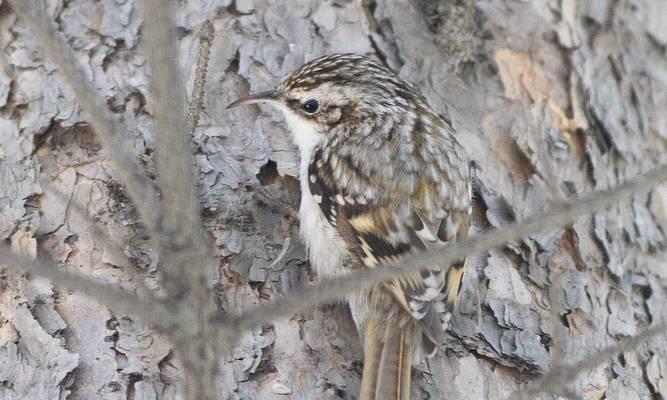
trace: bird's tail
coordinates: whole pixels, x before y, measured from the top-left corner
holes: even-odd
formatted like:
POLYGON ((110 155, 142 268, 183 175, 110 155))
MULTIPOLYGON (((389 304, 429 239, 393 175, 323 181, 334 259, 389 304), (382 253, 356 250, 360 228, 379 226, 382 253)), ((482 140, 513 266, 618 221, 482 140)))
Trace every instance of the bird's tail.
POLYGON ((365 345, 364 364, 361 388, 360 400, 410 400, 410 393, 412 358, 414 334, 400 325, 396 319, 380 320, 370 317, 366 325, 364 341, 365 345))

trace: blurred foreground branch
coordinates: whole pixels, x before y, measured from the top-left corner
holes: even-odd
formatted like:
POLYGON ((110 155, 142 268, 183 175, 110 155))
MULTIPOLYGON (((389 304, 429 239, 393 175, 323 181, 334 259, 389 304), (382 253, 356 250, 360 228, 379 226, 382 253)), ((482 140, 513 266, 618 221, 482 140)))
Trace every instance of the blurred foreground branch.
POLYGON ((96 93, 95 89, 80 67, 72 50, 67 44, 63 35, 57 29, 55 22, 49 18, 44 9, 43 1, 10 0, 11 6, 34 36, 36 41, 51 62, 55 64, 60 75, 72 90, 80 107, 88 121, 93 125, 96 136, 100 141, 107 155, 113 159, 116 170, 127 191, 129 197, 132 201, 150 232, 154 232, 158 223, 159 209, 156 205, 159 200, 150 180, 142 173, 142 169, 123 141, 126 132, 130 131, 108 108, 103 98, 96 93))
POLYGON ((170 330, 176 322, 175 316, 169 313, 159 302, 143 300, 129 292, 104 283, 97 282, 82 274, 69 272, 59 268, 55 264, 39 260, 34 261, 28 257, 14 253, 8 246, 0 244, 0 265, 14 268, 49 280, 55 285, 79 292, 105 305, 116 313, 135 316, 147 322, 154 324, 157 329, 166 332, 170 330))
MULTIPOLYGON (((604 209, 639 192, 646 191, 667 178, 667 166, 661 167, 609 191, 592 194, 582 199, 554 204, 550 211, 521 223, 509 225, 439 249, 411 255, 401 260, 371 270, 366 269, 291 292, 284 298, 269 304, 247 310, 239 315, 224 315, 211 311, 209 273, 215 262, 211 244, 200 220, 189 132, 196 126, 202 102, 209 47, 213 36, 211 24, 204 24, 200 38, 200 54, 188 121, 183 79, 175 62, 178 58, 177 43, 173 21, 174 3, 146 0, 144 15, 149 15, 144 24, 151 75, 151 100, 155 118, 157 168, 163 201, 159 201, 153 186, 121 139, 128 129, 115 118, 78 66, 74 54, 45 12, 41 1, 10 0, 13 8, 31 30, 39 44, 72 89, 81 108, 92 125, 105 150, 113 159, 120 177, 157 246, 168 300, 144 300, 108 285, 98 283, 81 275, 62 271, 40 261, 34 262, 0 247, 3 263, 51 280, 56 284, 88 295, 118 312, 137 316, 168 332, 183 362, 187 396, 191 399, 215 399, 215 374, 220 355, 230 350, 244 332, 257 326, 304 310, 316 304, 343 298, 351 293, 401 275, 408 271, 438 265, 447 265, 466 257, 542 231, 559 228, 582 216, 604 209)), ((534 387, 530 393, 545 391, 555 393, 580 372, 603 362, 610 354, 628 349, 663 332, 666 326, 660 325, 603 352, 594 354, 571 367, 557 367, 534 387)))
POLYGON ((569 397, 568 387, 580 373, 592 369, 608 360, 613 356, 622 352, 633 350, 643 343, 663 334, 667 333, 667 324, 660 324, 646 330, 634 337, 627 338, 616 345, 610 346, 601 351, 592 354, 578 362, 571 365, 557 365, 547 374, 532 384, 528 388, 514 394, 511 398, 520 399, 534 399, 537 394, 542 393, 548 393, 559 396, 569 397))
POLYGON ((398 276, 410 270, 428 268, 434 265, 448 265, 467 256, 488 250, 533 234, 561 227, 570 223, 580 217, 606 208, 614 204, 628 199, 637 193, 647 191, 659 183, 667 179, 667 166, 663 166, 613 189, 592 194, 586 197, 554 204, 549 212, 530 218, 525 222, 513 224, 483 233, 477 236, 436 249, 408 256, 397 262, 392 262, 376 268, 356 271, 337 279, 323 280, 320 284, 293 291, 285 298, 263 306, 253 308, 235 316, 218 315, 216 318, 225 325, 233 328, 235 332, 239 333, 259 325, 303 310, 316 304, 344 298, 351 293, 398 276))
MULTIPOLYGON (((206 317, 212 312, 211 291, 209 285, 209 277, 215 264, 212 249, 200 218, 199 210, 197 176, 194 170, 191 130, 195 128, 196 119, 192 118, 192 127, 186 120, 187 105, 184 79, 179 70, 177 29, 173 18, 177 2, 154 0, 144 0, 144 14, 151 17, 144 20, 144 32, 147 43, 146 48, 151 75, 150 84, 151 99, 153 104, 156 158, 159 185, 163 196, 161 231, 156 238, 160 255, 162 282, 168 295, 168 307, 178 313, 181 317, 179 329, 170 334, 184 366, 185 390, 187 399, 216 399, 215 379, 218 363, 215 335, 211 331, 211 323, 206 317)), ((195 89, 193 103, 197 108, 203 94, 204 73, 206 69, 207 56, 198 70, 199 76, 194 80, 202 85, 195 89)), ((207 54, 207 48, 199 48, 201 54, 207 54)), ((210 42, 200 41, 204 47, 210 42)))

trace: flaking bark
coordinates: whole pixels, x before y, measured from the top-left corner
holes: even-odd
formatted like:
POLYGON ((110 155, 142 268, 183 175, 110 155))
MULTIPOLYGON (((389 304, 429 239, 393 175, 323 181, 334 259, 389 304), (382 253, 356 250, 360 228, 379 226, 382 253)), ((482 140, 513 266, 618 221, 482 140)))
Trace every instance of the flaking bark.
MULTIPOLYGON (((452 120, 475 166, 482 189, 479 202, 483 223, 494 228, 548 210, 551 203, 608 189, 667 162, 666 81, 667 9, 660 0, 628 1, 413 1, 381 0, 265 2, 224 0, 219 2, 180 2, 177 11, 179 60, 188 97, 194 86, 200 28, 209 20, 214 30, 202 113, 192 138, 204 222, 217 259, 205 276, 215 295, 211 302, 226 313, 241 310, 290 294, 290 289, 319 279, 309 270, 295 220, 285 210, 298 204, 297 156, 278 113, 256 107, 226 113, 224 106, 240 95, 269 88, 305 61, 330 52, 371 53, 418 86, 437 110, 452 120)), ((531 386, 541 376, 665 321, 667 186, 663 186, 560 229, 551 229, 479 256, 467 279, 447 349, 414 373, 414 399, 504 399, 531 386)), ((57 261, 57 267, 142 295, 138 287, 164 297, 156 254, 146 236, 147 231, 118 180, 118 171, 86 122, 63 79, 5 3, 0 14, 0 117, 0 239, 28 258, 44 251, 57 261), (101 228, 113 244, 90 232, 101 228)), ((110 312, 106 307, 64 287, 5 269, 0 279, 0 399, 183 399, 184 367, 166 337, 144 321, 110 312)), ((323 305, 239 335, 234 350, 218 362, 217 389, 220 399, 353 399, 359 390, 361 346, 345 306, 323 305)), ((155 162, 154 104, 148 86, 142 2, 47 1, 47 11, 74 50, 79 63, 111 112, 129 128, 121 133, 149 178, 159 174, 155 162)), ((654 337, 584 371, 560 386, 544 386, 545 390, 586 399, 667 398, 667 338, 654 337)), ((551 394, 539 393, 531 398, 554 398, 551 394)))

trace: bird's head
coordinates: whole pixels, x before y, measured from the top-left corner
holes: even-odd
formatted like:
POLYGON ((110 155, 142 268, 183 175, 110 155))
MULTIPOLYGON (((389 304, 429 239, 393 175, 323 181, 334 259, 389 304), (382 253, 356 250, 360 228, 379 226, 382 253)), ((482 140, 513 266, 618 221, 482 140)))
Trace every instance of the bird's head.
POLYGON ((262 103, 273 106, 282 111, 294 135, 295 142, 300 146, 309 145, 330 135, 349 134, 366 126, 370 128, 383 119, 388 118, 399 118, 405 112, 422 103, 422 99, 412 87, 387 68, 367 57, 356 54, 336 54, 318 58, 304 65, 285 78, 275 89, 250 95, 237 100, 230 104, 228 108, 244 105, 262 103))

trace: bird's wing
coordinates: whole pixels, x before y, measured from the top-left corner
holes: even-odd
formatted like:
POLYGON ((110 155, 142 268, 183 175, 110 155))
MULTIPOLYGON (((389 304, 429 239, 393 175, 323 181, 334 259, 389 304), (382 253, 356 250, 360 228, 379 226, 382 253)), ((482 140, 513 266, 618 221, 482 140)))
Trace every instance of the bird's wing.
MULTIPOLYGON (((469 225, 469 209, 447 209, 444 201, 438 201, 437 184, 426 179, 417 181, 415 192, 389 200, 377 201, 367 196, 351 195, 337 183, 331 166, 321 160, 321 153, 316 153, 309 166, 308 175, 310 190, 327 220, 340 232, 350 248, 364 266, 371 268, 391 260, 397 260, 408 253, 431 248, 467 236, 469 225)), ((427 329, 424 333, 435 343, 440 341, 442 318, 451 311, 455 303, 463 274, 463 260, 452 265, 435 265, 431 268, 407 274, 386 284, 400 305, 417 320, 421 320, 427 329)))

